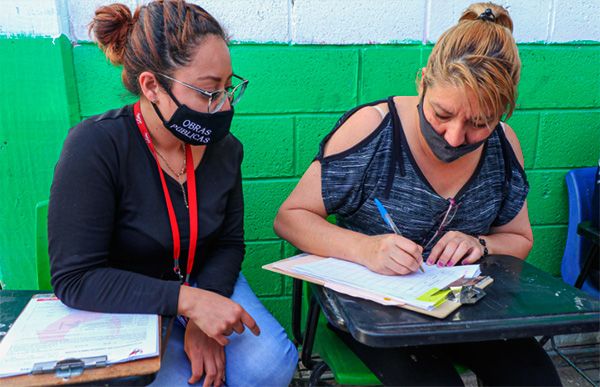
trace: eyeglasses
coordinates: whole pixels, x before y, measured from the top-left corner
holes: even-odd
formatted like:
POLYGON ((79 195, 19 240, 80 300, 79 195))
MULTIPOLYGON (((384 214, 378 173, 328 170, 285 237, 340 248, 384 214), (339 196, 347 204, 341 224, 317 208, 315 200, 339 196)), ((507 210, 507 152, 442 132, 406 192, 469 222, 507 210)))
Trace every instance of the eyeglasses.
POLYGON ((185 82, 176 79, 162 73, 158 73, 160 76, 182 85, 199 93, 208 99, 208 113, 214 113, 219 112, 228 99, 232 107, 235 106, 239 101, 245 92, 248 82, 248 80, 233 74, 233 77, 239 81, 235 86, 230 86, 224 89, 213 91, 208 91, 197 87, 185 82))
MULTIPOLYGON (((424 246, 423 250, 427 249, 445 229, 451 222, 456 214, 460 203, 456 203, 455 198, 449 198, 449 207, 441 217, 441 221, 439 223, 439 227, 435 233, 424 246)), ((438 222, 433 225, 435 226, 438 222)))

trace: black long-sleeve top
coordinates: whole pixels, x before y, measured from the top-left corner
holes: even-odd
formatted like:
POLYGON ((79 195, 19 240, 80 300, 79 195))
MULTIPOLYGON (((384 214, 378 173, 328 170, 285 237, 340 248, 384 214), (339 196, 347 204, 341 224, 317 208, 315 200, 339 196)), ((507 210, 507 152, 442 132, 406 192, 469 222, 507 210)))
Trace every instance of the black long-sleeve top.
MULTIPOLYGON (((56 295, 67 305, 81 309, 105 312, 176 314, 180 285, 173 269, 173 242, 166 204, 156 164, 135 123, 132 105, 85 120, 71 129, 65 141, 54 175, 49 202, 48 229, 52 284, 56 295)), ((243 200, 241 180, 242 145, 231 133, 218 143, 207 146, 202 160, 195 171, 198 200, 198 219, 199 231, 195 262, 191 277, 197 281, 197 286, 230 297, 240 271, 245 249, 243 239, 243 200)), ((180 185, 165 172, 168 187, 178 222, 181 239, 180 267, 185 273, 189 241, 189 217, 180 185)))

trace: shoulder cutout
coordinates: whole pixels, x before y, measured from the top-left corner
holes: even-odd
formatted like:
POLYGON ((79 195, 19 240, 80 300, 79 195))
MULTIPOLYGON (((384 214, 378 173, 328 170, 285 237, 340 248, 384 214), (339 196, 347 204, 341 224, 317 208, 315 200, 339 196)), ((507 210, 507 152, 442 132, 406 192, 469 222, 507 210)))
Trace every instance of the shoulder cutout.
POLYGON ((388 110, 387 103, 383 103, 375 106, 379 107, 377 110, 374 106, 366 106, 358 110, 347 119, 335 132, 325 145, 323 157, 326 157, 344 152, 360 142, 374 132, 382 122, 382 116, 379 109, 387 114, 388 110))

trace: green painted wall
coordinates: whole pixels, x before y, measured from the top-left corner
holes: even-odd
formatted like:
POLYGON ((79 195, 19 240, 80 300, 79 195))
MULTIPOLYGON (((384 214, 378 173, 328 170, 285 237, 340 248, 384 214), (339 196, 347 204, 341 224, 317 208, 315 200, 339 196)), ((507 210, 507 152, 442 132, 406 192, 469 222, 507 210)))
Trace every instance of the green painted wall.
POLYGON ((68 128, 79 121, 78 102, 71 45, 68 39, 62 37, 58 39, 30 38, 0 39, 0 198, 0 264, 1 280, 10 288, 33 288, 37 285, 35 262, 35 206, 38 201, 47 200, 54 167, 68 128))
MULTIPOLYGON (((233 131, 245 143, 244 186, 246 201, 246 232, 248 252, 243 269, 255 290, 265 303, 285 325, 289 322, 290 281, 278 275, 262 271, 261 265, 292 254, 293 248, 276 237, 272 230, 272 222, 278 207, 292 189, 316 152, 318 143, 342 112, 358 104, 394 94, 415 94, 415 78, 418 69, 423 66, 431 50, 431 46, 409 45, 381 46, 298 46, 242 44, 231 47, 235 71, 251 80, 247 93, 237 112, 233 131)), ((36 202, 47 198, 53 169, 67 129, 80 119, 135 101, 120 84, 120 70, 109 65, 101 52, 92 44, 71 46, 67 39, 0 38, 0 186, 3 199, 0 205, 0 272, 4 283, 11 289, 35 287, 34 246, 34 210, 36 202)), ((535 245, 528 261, 553 274, 558 274, 565 240, 568 209, 564 175, 571 168, 596 164, 600 151, 600 43, 577 45, 520 45, 523 67, 518 109, 509 122, 519 135, 532 188, 529 198, 530 215, 534 227, 535 245)))

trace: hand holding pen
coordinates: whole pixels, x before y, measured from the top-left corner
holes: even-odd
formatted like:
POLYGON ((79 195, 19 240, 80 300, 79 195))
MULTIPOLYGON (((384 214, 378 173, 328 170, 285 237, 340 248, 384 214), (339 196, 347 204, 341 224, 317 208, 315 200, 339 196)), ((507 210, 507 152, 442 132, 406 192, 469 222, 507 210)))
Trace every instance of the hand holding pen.
MULTIPOLYGON (((385 208, 380 201, 376 198, 375 197, 374 201, 383 219, 388 226, 392 229, 395 234, 401 236, 401 233, 397 227, 393 220, 385 208)), ((419 264, 419 270, 424 273, 424 270, 422 264, 419 264)))

